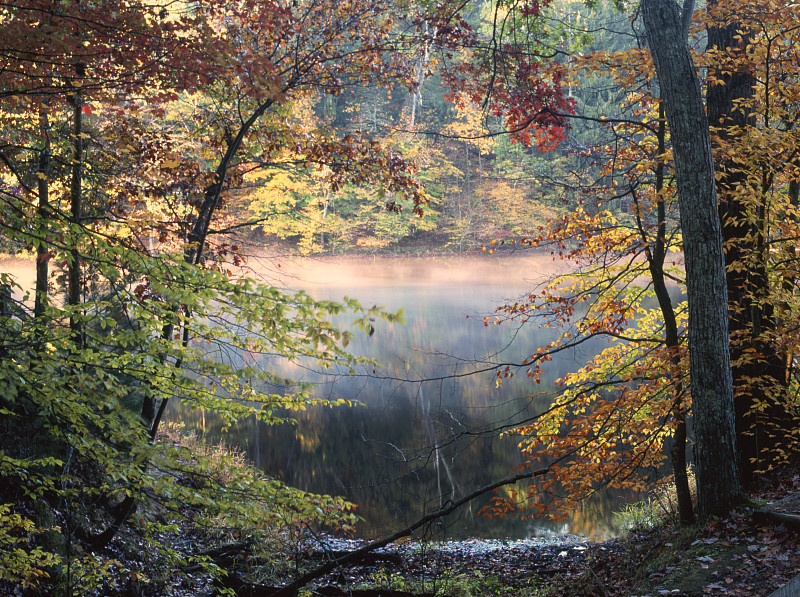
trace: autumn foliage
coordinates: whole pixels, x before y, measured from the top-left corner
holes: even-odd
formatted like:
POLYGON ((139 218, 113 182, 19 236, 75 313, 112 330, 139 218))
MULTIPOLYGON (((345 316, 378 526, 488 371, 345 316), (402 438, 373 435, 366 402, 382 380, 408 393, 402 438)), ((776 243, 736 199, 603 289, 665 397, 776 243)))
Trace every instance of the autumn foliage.
MULTIPOLYGON (((494 515, 520 510, 538 514, 547 509, 553 496, 566 508, 604 486, 644 489, 662 477, 671 446, 674 481, 685 480, 685 419, 691 420, 685 305, 681 300, 683 275, 679 219, 693 216, 676 212, 673 157, 650 55, 639 47, 617 52, 597 51, 575 59, 566 77, 575 87, 590 77, 609 77, 622 91, 619 117, 607 118, 608 143, 584 149, 602 165, 602 176, 585 191, 585 207, 552 222, 539 236, 521 242, 544 248, 570 265, 571 272, 545 285, 522 300, 498 311, 494 323, 508 320, 563 328, 561 338, 531 355, 520 367, 535 381, 551 355, 603 337, 609 344, 579 370, 560 379, 552 406, 515 432, 530 467, 549 462, 554 476, 543 478, 525 494, 510 500, 498 498, 485 512, 494 515)), ((706 84, 710 90, 721 88, 729 103, 722 105, 720 122, 711 122, 726 252, 738 441, 743 475, 748 482, 798 461, 795 347, 797 262, 796 258, 798 177, 795 119, 798 15, 794 9, 775 2, 754 3, 734 1, 715 2, 695 13, 690 42, 696 49, 696 62, 708 71, 706 84), (732 30, 729 45, 705 48, 699 38, 708 30, 732 30)), ((691 502, 682 505, 681 519, 691 520, 691 502)), ((515 372, 511 367, 497 373, 499 382, 515 372)), ((710 94, 708 103, 722 101, 710 94)))
MULTIPOLYGON (((228 424, 247 416, 271 424, 292 421, 292 411, 344 402, 314 397, 306 386, 252 365, 253 354, 347 369, 365 361, 346 352, 353 332, 333 326, 330 318, 348 313, 357 331, 371 335, 382 320, 398 321, 399 316, 347 300, 341 304, 284 292, 241 274, 244 255, 231 233, 293 217, 302 222, 293 233, 308 237, 328 231, 307 224, 326 219, 343 194, 357 197, 361 223, 379 243, 397 233, 397 221, 411 231, 430 203, 408 137, 382 136, 367 125, 344 130, 313 110, 352 94, 385 90, 416 98, 425 77, 437 71, 453 84, 453 93, 477 95, 488 61, 496 60, 488 105, 527 141, 532 130, 543 148, 558 139, 566 125, 559 112, 571 109, 560 88, 561 68, 504 40, 501 53, 471 42, 481 38, 456 2, 412 5, 381 0, 346 2, 327 0, 145 3, 134 0, 52 2, 25 0, 0 7, 0 122, 3 128, 0 222, 6 252, 35 254, 35 283, 23 289, 10 274, 2 274, 0 366, 0 547, 9 554, 29 545, 27 553, 0 561, 0 582, 46 592, 107 592, 121 577, 134 584, 145 577, 103 551, 129 529, 158 546, 158 556, 172 571, 190 565, 160 537, 176 532, 175 519, 277 532, 301 524, 349 525, 352 507, 341 499, 305 494, 244 465, 223 475, 201 450, 178 446, 159 433, 170 400, 216 413, 228 424)), ((541 6, 532 2, 504 26, 507 33, 538 25, 541 6)), ((191 563, 221 574, 207 558, 191 563)))
POLYGON ((31 0, 0 7, 0 120, 3 130, 0 218, 4 251, 35 254, 35 285, 24 288, 3 272, 0 302, 0 426, 0 549, 15 557, 0 559, 0 589, 19 587, 51 594, 107 593, 120 577, 128 584, 146 580, 146 572, 129 570, 106 549, 127 528, 157 546, 156 558, 176 572, 188 563, 157 535, 177 532, 171 517, 264 530, 314 522, 348 525, 352 509, 344 500, 300 492, 248 466, 234 467, 224 479, 215 473, 207 455, 171 444, 158 433, 169 400, 218 413, 228 422, 251 415, 271 424, 291 420, 291 412, 316 404, 339 404, 310 396, 307 386, 276 377, 242 356, 257 354, 348 367, 362 361, 346 352, 353 332, 332 325, 330 318, 348 311, 357 330, 374 334, 377 321, 398 316, 348 302, 320 302, 230 273, 244 258, 226 232, 247 225, 231 207, 238 191, 260 171, 285 164, 319 172, 325 185, 373 184, 417 212, 425 202, 414 165, 367 136, 299 126, 291 117, 292 106, 313 94, 338 95, 354 85, 412 84, 404 52, 392 50, 393 6, 382 2, 205 2, 154 4, 135 2, 42 2, 31 0))
MULTIPOLYGON (((571 22, 550 20, 556 3, 521 0, 484 5, 474 13, 466 3, 316 0, 144 2, 135 0, 22 0, 0 7, 0 224, 5 252, 35 256, 35 281, 24 289, 8 274, 0 274, 0 549, 14 556, 0 561, 0 585, 69 593, 108 590, 118 577, 138 575, 103 551, 128 527, 160 546, 160 555, 172 569, 190 565, 158 538, 176 531, 172 516, 262 530, 317 523, 347 526, 352 507, 341 499, 305 494, 244 465, 227 477, 208 459, 162 438, 159 428, 170 400, 218 413, 227 423, 249 416, 270 424, 292 421, 292 411, 344 402, 314 397, 308 387, 252 366, 252 354, 348 369, 365 362, 346 351, 354 332, 333 326, 330 319, 348 314, 358 332, 372 335, 381 322, 401 317, 348 300, 341 304, 288 293, 233 272, 245 261, 234 231, 293 237, 308 252, 334 235, 367 249, 385 247, 404 235, 433 228, 437 214, 447 214, 459 250, 473 237, 526 232, 531 190, 545 184, 579 195, 581 208, 549 207, 560 215, 521 243, 542 248, 570 266, 570 272, 500 310, 490 322, 511 321, 559 328, 560 338, 497 374, 498 384, 520 371, 535 382, 553 354, 600 340, 607 342, 583 367, 559 380, 552 406, 516 430, 527 466, 549 466, 524 503, 498 499, 488 512, 543 512, 547 497, 560 494, 569 505, 605 485, 638 489, 660 476, 669 455, 679 490, 686 497, 686 420, 691 418, 681 235, 675 199, 674 162, 659 89, 635 13, 631 27, 638 46, 578 54, 587 33, 571 22), (434 142, 420 139, 425 81, 436 78, 448 87, 448 119, 434 142), (390 132, 377 116, 361 113, 353 96, 404 96, 390 132), (615 115, 589 115, 580 87, 593 81, 613 84, 615 115), (533 163, 539 177, 525 183, 484 177, 490 158, 514 173, 533 163), (604 134, 588 143, 580 120, 596 122, 604 134), (527 146, 545 152, 547 159, 530 157, 527 146), (347 131, 335 121, 346 112, 347 131)), ((753 478, 795 461, 797 453, 795 346, 800 342, 796 293, 800 162, 797 127, 799 18, 795 7, 774 1, 718 0, 695 14, 691 40, 706 79, 716 162, 726 251, 741 463, 753 478), (706 30, 721 43, 702 49, 706 30)), ((205 560, 190 563, 221 573, 205 560)))

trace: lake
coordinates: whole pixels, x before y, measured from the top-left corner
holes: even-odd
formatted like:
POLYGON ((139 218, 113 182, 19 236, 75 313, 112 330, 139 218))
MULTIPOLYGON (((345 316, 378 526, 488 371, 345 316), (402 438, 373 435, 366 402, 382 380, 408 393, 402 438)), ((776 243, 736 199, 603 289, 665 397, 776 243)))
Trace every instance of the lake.
MULTIPOLYGON (((501 362, 519 362, 552 339, 557 330, 530 325, 518 330, 513 325, 485 326, 483 317, 505 302, 514 300, 565 266, 547 254, 526 253, 514 255, 450 256, 427 258, 249 258, 251 274, 288 289, 303 289, 317 299, 357 298, 364 306, 381 305, 391 311, 405 308, 405 325, 377 322, 374 336, 360 335, 347 347, 357 354, 374 358, 382 367, 362 371, 356 376, 322 373, 308 367, 271 362, 261 363, 281 376, 315 382, 320 396, 358 401, 358 407, 313 408, 296 414, 297 426, 270 426, 243 419, 222 435, 220 422, 208 413, 193 411, 173 402, 167 416, 203 433, 208 439, 240 446, 260 469, 306 491, 342 496, 357 504, 362 520, 356 529, 361 537, 376 537, 404 527, 421 516, 484 485, 511 475, 521 459, 515 438, 499 437, 499 430, 521 422, 548 406, 555 380, 586 362, 603 344, 585 345, 579 350, 561 352, 546 366, 539 386, 520 374, 497 388, 493 372, 479 372, 501 362)), ((571 533, 593 537, 613 536, 612 513, 639 496, 599 492, 564 521, 504 519, 488 519, 476 514, 491 498, 491 494, 475 500, 461 511, 426 530, 437 538, 516 538, 571 533)), ((1 270, 14 273, 24 288, 33 288, 33 260, 4 259, 1 270)))
MULTIPOLYGON (((602 344, 587 345, 580 350, 562 353, 547 364, 540 386, 520 374, 497 388, 492 372, 474 373, 499 362, 519 362, 553 337, 556 330, 530 325, 518 331, 513 325, 485 326, 483 317, 505 302, 523 295, 545 278, 563 269, 563 262, 553 260, 549 254, 528 254, 512 256, 401 258, 250 259, 254 273, 289 288, 305 290, 316 299, 357 298, 364 306, 380 305, 389 310, 405 309, 405 325, 378 322, 373 337, 360 336, 347 347, 356 353, 376 359, 383 367, 351 376, 328 374, 277 363, 266 363, 281 375, 316 382, 318 395, 359 401, 356 407, 316 408, 297 414, 297 425, 275 427, 242 420, 223 436, 219 423, 209 416, 175 407, 169 415, 203 431, 208 438, 238 444, 261 469, 303 490, 346 497, 358 505, 360 536, 375 537, 405 526, 427 513, 484 485, 510 475, 521 458, 515 439, 499 436, 498 429, 517 423, 547 407, 554 381, 587 361, 602 344)), ((615 534, 610 514, 635 496, 603 493, 559 523, 547 520, 489 519, 476 515, 492 495, 477 499, 467 508, 429 530, 440 538, 514 538, 567 533, 604 537, 615 534)))

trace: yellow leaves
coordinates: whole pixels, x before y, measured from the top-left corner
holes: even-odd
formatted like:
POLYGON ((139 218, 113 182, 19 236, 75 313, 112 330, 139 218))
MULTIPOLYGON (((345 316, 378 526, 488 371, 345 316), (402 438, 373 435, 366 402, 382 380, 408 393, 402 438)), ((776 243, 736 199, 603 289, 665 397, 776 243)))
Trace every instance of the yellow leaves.
POLYGON ((643 76, 649 80, 655 76, 651 54, 646 48, 635 48, 629 50, 612 52, 598 51, 576 58, 575 63, 576 67, 587 74, 600 74, 613 77, 618 86, 624 88, 636 87, 635 82, 637 78, 643 76))
MULTIPOLYGON (((567 493, 585 491, 601 478, 611 476, 613 484, 641 487, 641 482, 615 477, 622 470, 630 470, 634 463, 649 465, 663 460, 663 445, 674 431, 673 406, 679 398, 682 410, 689 410, 686 346, 669 350, 663 347, 664 317, 638 294, 650 279, 645 256, 654 258, 657 234, 666 246, 668 276, 680 282, 684 278, 674 208, 674 163, 669 136, 659 139, 659 104, 653 86, 647 85, 653 69, 646 49, 629 52, 597 52, 571 61, 570 66, 599 80, 610 79, 629 90, 622 101, 627 122, 604 122, 614 141, 592 151, 606 159, 603 186, 586 199, 587 205, 613 197, 616 215, 579 210, 555 221, 540 235, 538 242, 576 267, 571 274, 541 286, 539 301, 510 307, 504 314, 521 318, 534 311, 548 314, 548 325, 563 325, 571 335, 558 341, 560 347, 589 334, 611 334, 615 338, 582 368, 555 382, 560 392, 549 410, 533 423, 519 430, 526 457, 555 459, 573 453, 573 460, 557 468, 555 475, 567 493), (665 233, 656 225, 666 215, 665 233), (656 173, 664 184, 656 188, 656 173), (582 307, 579 296, 588 298, 582 307)), ((798 209, 789 191, 800 177, 796 111, 800 96, 800 11, 777 0, 721 0, 696 14, 695 34, 732 22, 739 26, 738 40, 747 44, 739 51, 699 50, 697 59, 710 87, 729 83, 729 76, 747 72, 755 76, 755 95, 735 102, 734 110, 753 110, 753 124, 737 127, 726 121, 714 124, 715 160, 740 175, 726 194, 743 208, 728 219, 744 230, 726 249, 744 255, 729 271, 753 272, 766 267, 769 297, 752 297, 753 307, 785 305, 783 329, 770 331, 768 342, 779 345, 779 351, 793 351, 798 341, 796 305, 798 209)), ((756 368, 765 358, 762 351, 745 348, 733 365, 756 368)), ((686 328, 686 304, 675 306, 678 331, 686 328)), ((578 78, 574 71, 563 80, 575 83, 578 78)), ((766 408, 763 401, 755 404, 756 411, 766 408)), ((725 180, 725 171, 718 172, 718 180, 725 180)))
POLYGON ((163 169, 173 169, 179 167, 181 163, 180 157, 175 159, 169 160, 164 160, 161 165, 163 169))
POLYGON ((490 132, 486 126, 486 114, 473 102, 456 100, 455 104, 457 112, 456 118, 444 128, 444 133, 462 141, 466 144, 475 148, 483 155, 488 155, 496 145, 495 137, 490 135, 490 132))
MULTIPOLYGON (((571 453, 571 458, 553 471, 554 478, 570 497, 588 494, 598 480, 603 479, 618 487, 641 486, 642 480, 629 473, 633 466, 658 466, 664 459, 663 445, 672 434, 672 427, 662 423, 670 418, 676 391, 680 390, 681 369, 676 366, 675 354, 663 348, 656 340, 661 332, 660 313, 654 310, 636 306, 637 316, 625 334, 631 338, 640 338, 639 342, 617 342, 605 348, 582 368, 566 375, 555 383, 563 389, 549 409, 534 422, 515 431, 522 436, 520 446, 527 459, 538 460, 544 457, 557 459, 571 453)), ((680 327, 685 325, 685 311, 678 310, 680 327)), ((607 297, 604 305, 613 305, 614 301, 607 297)), ((679 362, 685 367, 685 359, 681 356, 679 362)))

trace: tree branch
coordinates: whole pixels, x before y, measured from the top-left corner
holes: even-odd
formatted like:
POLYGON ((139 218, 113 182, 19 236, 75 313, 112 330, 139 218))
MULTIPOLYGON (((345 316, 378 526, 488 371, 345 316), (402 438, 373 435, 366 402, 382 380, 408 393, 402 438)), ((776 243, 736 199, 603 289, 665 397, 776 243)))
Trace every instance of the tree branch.
POLYGON ((295 597, 299 588, 320 577, 340 566, 353 563, 361 559, 370 552, 385 546, 399 539, 409 536, 417 529, 426 525, 435 520, 450 514, 460 507, 480 496, 503 486, 515 483, 521 480, 533 478, 545 475, 551 470, 552 465, 531 472, 518 474, 479 488, 466 496, 454 502, 450 501, 443 507, 421 518, 409 526, 387 537, 372 542, 341 557, 333 559, 313 570, 301 576, 291 583, 272 593, 271 597, 295 597))

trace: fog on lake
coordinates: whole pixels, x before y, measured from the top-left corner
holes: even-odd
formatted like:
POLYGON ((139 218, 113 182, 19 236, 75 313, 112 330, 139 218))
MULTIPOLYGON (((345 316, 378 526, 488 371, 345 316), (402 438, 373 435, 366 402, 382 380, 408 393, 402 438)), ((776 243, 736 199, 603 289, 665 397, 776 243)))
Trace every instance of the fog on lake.
MULTIPOLYGON (((519 330, 514 324, 484 326, 484 317, 505 302, 515 300, 564 266, 545 254, 516 256, 447 256, 431 258, 335 258, 249 261, 254 273, 293 289, 303 289, 316 299, 356 298, 365 306, 380 305, 391 311, 404 308, 405 325, 378 322, 373 336, 358 335, 348 348, 360 355, 372 357, 382 366, 351 376, 315 371, 312 364, 260 363, 284 377, 317 383, 317 396, 358 401, 356 407, 314 408, 295 414, 297 426, 270 426, 247 419, 222 435, 219 422, 206 414, 175 406, 169 416, 201 430, 209 438, 239 444, 258 467, 290 484, 308 491, 342 496, 358 505, 360 536, 374 537, 401 528, 450 500, 455 501, 479 487, 509 476, 522 459, 514 437, 499 437, 499 430, 520 422, 549 406, 554 381, 587 361, 602 345, 596 344, 559 354, 546 366, 539 386, 520 374, 497 388, 493 371, 480 372, 500 362, 520 362, 560 331, 531 324, 519 330)), ((599 493, 565 521, 505 519, 490 519, 476 515, 493 494, 477 499, 463 511, 429 529, 440 537, 516 538, 567 532, 599 537, 615 534, 610 515, 635 496, 599 493)), ((526 482, 500 493, 528 487, 526 482)))
MULTIPOLYGON (((604 344, 586 344, 577 350, 561 352, 545 365, 540 385, 521 375, 505 380, 501 388, 496 386, 493 368, 499 363, 520 363, 561 330, 530 324, 520 329, 512 323, 484 326, 484 317, 506 302, 515 300, 564 267, 548 254, 524 254, 513 256, 356 258, 250 259, 248 265, 252 276, 287 289, 304 290, 316 299, 356 298, 363 306, 381 305, 388 311, 404 310, 405 325, 376 321, 373 336, 358 333, 347 349, 375 360, 380 366, 359 371, 355 376, 315 370, 313 363, 286 363, 264 356, 242 355, 282 377, 315 383, 317 396, 358 402, 354 407, 314 408, 292 414, 298 424, 273 426, 242 419, 223 434, 221 422, 209 413, 191 409, 172 400, 167 417, 203 433, 207 439, 239 446, 259 468, 289 484, 311 492, 342 496, 356 504, 361 521, 356 530, 362 537, 376 537, 403 527, 482 486, 511 475, 522 460, 515 437, 500 437, 500 432, 546 409, 552 399, 555 380, 585 364, 604 344)), ((476 514, 494 495, 481 496, 456 514, 427 530, 438 538, 523 538, 537 535, 570 533, 601 537, 615 535, 611 514, 638 496, 600 491, 564 521, 485 518, 476 514)), ((35 275, 32 260, 5 259, 2 269, 15 275, 22 288, 31 288, 35 275)), ((524 493, 528 483, 499 490, 502 496, 515 489, 524 493)))

